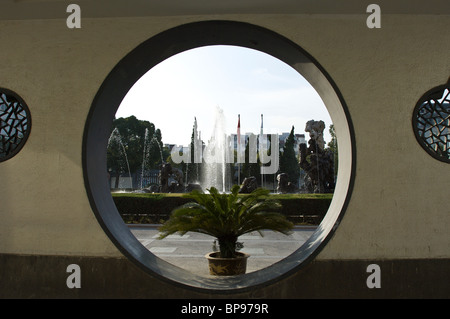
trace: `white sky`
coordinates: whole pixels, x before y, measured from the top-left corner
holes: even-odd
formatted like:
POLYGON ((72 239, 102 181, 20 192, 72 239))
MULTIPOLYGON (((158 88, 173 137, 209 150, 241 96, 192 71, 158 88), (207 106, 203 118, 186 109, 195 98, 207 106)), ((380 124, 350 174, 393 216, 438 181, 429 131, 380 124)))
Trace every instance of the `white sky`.
MULTIPOLYGON (((189 145, 195 116, 203 140, 207 142, 213 129, 216 107, 222 108, 226 119, 227 134, 236 133, 238 117, 240 113, 241 135, 251 131, 257 135, 260 131, 262 113, 264 117, 264 134, 289 132, 294 124, 295 133, 303 133, 307 120, 322 120, 327 124, 324 132, 326 144, 331 140, 328 130, 331 120, 327 110, 317 93, 299 73, 283 62, 262 52, 245 48, 232 46, 209 46, 194 49, 180 53, 162 62, 147 72, 130 90, 122 102, 116 114, 117 118, 133 115, 142 120, 148 120, 161 130, 163 144, 189 145)), ((307 133, 306 140, 310 139, 307 133)))

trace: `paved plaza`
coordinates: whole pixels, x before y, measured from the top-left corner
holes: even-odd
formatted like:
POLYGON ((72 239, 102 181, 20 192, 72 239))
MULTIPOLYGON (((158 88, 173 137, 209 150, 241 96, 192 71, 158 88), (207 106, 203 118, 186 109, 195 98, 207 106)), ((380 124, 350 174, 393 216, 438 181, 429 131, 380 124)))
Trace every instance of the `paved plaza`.
MULTIPOLYGON (((158 239, 158 229, 159 225, 130 225, 129 228, 139 241, 156 256, 172 264, 190 271, 195 274, 206 275, 209 273, 207 261, 204 256, 212 250, 214 238, 203 234, 193 233, 188 233, 182 236, 175 234, 169 236, 162 240, 158 239)), ((240 237, 238 241, 243 242, 244 247, 241 251, 250 254, 247 266, 247 273, 255 271, 266 267, 286 257, 300 247, 312 234, 316 228, 315 226, 296 226, 290 235, 285 235, 269 231, 263 231, 264 236, 262 238, 257 232, 247 234, 240 237)))

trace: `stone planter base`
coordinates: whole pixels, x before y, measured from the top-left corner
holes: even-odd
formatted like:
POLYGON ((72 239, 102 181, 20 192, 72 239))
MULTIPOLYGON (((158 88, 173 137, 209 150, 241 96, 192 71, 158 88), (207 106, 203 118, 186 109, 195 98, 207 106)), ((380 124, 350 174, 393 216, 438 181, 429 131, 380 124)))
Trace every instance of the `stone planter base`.
POLYGON ((221 253, 217 252, 210 252, 204 256, 208 259, 209 265, 209 270, 211 275, 222 276, 230 276, 234 275, 245 274, 246 270, 247 262, 249 255, 245 253, 238 252, 236 258, 224 258, 216 257, 221 253))

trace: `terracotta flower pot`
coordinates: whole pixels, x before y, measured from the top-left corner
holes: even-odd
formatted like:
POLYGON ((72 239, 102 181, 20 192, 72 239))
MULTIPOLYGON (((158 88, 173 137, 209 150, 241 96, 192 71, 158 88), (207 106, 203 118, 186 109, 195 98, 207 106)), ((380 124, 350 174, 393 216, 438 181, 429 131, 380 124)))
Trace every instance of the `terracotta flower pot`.
POLYGON ((222 258, 218 257, 219 252, 210 252, 204 256, 208 259, 209 265, 209 270, 211 275, 222 276, 229 276, 234 275, 245 274, 246 270, 247 262, 249 255, 245 253, 238 252, 237 257, 233 258, 222 258))

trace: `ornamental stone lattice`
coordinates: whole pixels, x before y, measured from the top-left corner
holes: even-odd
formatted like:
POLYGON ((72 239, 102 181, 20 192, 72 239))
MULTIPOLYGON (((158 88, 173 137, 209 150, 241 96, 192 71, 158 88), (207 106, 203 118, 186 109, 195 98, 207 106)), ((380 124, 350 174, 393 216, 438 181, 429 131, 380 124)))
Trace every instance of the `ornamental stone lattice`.
POLYGON ((413 116, 413 128, 417 139, 419 143, 430 155, 439 160, 445 162, 450 163, 450 82, 445 85, 440 86, 433 89, 424 94, 417 104, 413 116))
POLYGON ((15 93, 6 89, 0 89, 0 162, 9 159, 18 153, 25 143, 29 135, 31 126, 31 118, 29 110, 24 101, 15 93))

